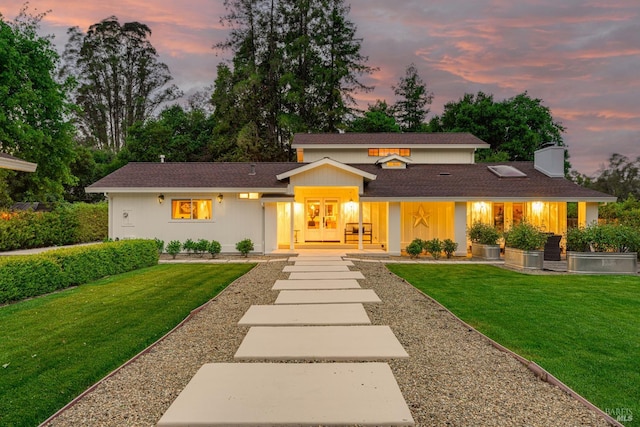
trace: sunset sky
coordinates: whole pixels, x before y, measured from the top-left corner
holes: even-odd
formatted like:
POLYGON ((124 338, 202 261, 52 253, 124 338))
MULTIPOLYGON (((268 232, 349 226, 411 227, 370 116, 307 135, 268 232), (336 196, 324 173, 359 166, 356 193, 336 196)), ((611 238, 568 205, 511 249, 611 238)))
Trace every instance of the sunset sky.
MULTIPOLYGON (((431 107, 432 113, 440 114, 445 103, 457 100, 467 93, 486 92, 499 101, 527 90, 531 97, 542 99, 555 118, 567 128, 564 139, 568 147, 573 168, 591 176, 616 152, 634 158, 640 155, 640 0, 473 0, 430 0, 393 2, 388 0, 351 0, 350 18, 358 28, 357 36, 363 39, 363 53, 369 57, 369 64, 380 69, 364 79, 364 83, 374 85, 375 91, 356 97, 362 110, 377 99, 395 102, 391 86, 397 83, 408 64, 415 63, 421 76, 435 96, 431 107)), ((78 25, 84 32, 92 24, 115 14, 121 22, 137 21, 147 24, 153 31, 151 41, 160 54, 160 60, 169 66, 175 82, 185 93, 192 93, 214 83, 217 62, 230 58, 230 54, 215 52, 211 45, 225 39, 228 29, 219 23, 224 11, 223 0, 115 0, 102 2, 70 0, 30 0, 30 12, 52 10, 43 21, 41 34, 54 34, 56 44, 61 52, 67 39, 66 28, 78 25)), ((12 21, 21 7, 20 0, 0 0, 0 14, 12 21)))

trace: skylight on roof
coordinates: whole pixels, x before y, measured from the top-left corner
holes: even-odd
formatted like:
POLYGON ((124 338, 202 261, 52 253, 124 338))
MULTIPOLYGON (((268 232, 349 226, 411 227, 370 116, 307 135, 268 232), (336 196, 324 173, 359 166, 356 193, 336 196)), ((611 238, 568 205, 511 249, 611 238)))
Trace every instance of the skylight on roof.
POLYGON ((503 178, 515 178, 526 177, 527 175, 518 169, 514 167, 506 165, 496 165, 494 166, 488 166, 488 169, 497 176, 503 178))

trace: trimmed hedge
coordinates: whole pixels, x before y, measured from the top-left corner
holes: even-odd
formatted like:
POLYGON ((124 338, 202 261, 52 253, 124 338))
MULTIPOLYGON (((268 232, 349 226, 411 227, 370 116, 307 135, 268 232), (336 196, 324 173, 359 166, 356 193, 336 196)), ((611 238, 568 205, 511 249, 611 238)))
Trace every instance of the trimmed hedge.
POLYGON ((0 251, 4 251, 52 246, 58 246, 99 241, 103 240, 107 237, 108 225, 108 203, 89 204, 83 203, 72 204, 64 204, 49 212, 22 211, 18 212, 0 212, 0 251))
POLYGON ((37 255, 0 257, 0 304, 17 301, 51 292, 71 286, 84 284, 106 276, 113 275, 157 264, 158 260, 158 252, 156 242, 152 240, 125 240, 87 246, 54 250, 37 255))

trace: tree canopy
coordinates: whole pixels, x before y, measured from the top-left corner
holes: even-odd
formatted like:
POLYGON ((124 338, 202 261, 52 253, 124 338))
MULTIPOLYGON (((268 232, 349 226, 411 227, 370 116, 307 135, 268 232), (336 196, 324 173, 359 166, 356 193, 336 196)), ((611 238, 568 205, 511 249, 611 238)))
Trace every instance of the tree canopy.
POLYGON ((135 21, 121 25, 116 17, 112 16, 92 25, 85 35, 78 27, 73 27, 68 30, 69 39, 63 56, 64 64, 63 73, 74 78, 78 84, 74 93, 75 101, 79 108, 76 112, 78 129, 85 144, 100 149, 108 149, 118 152, 124 145, 128 130, 135 122, 147 120, 158 106, 166 102, 175 100, 180 94, 176 86, 168 84, 172 79, 168 67, 159 61, 157 52, 148 39, 152 30, 146 25, 135 21))
POLYGON ((74 156, 73 145, 73 127, 67 119, 69 112, 67 100, 68 82, 59 83, 55 78, 59 57, 52 44, 51 38, 38 35, 39 24, 44 14, 32 16, 28 12, 25 6, 14 21, 6 21, 0 14, 0 150, 39 165, 35 173, 4 172, 8 183, 2 188, 5 193, 0 197, 6 204, 14 200, 28 200, 51 201, 61 199, 64 191, 63 186, 74 182, 69 165, 74 156))
POLYGON ((492 96, 479 91, 476 95, 467 93, 456 102, 452 102, 445 104, 443 115, 433 117, 429 123, 429 130, 435 132, 469 132, 490 144, 491 150, 485 153, 479 152, 480 160, 501 158, 505 160, 524 161, 532 161, 535 151, 550 143, 565 145, 561 134, 566 130, 560 123, 554 120, 548 107, 544 106, 541 99, 532 98, 525 92, 508 99, 496 102, 492 96))
POLYGON ((433 93, 427 89, 427 87, 419 75, 415 64, 410 64, 406 69, 405 76, 400 79, 397 86, 393 86, 394 94, 399 98, 393 106, 393 110, 397 119, 403 131, 408 132, 417 132, 425 130, 425 120, 426 116, 429 112, 427 105, 431 105, 433 98, 433 93))
POLYGON ((229 39, 214 46, 219 49, 229 50, 234 54, 230 66, 224 65, 218 68, 218 75, 212 100, 218 121, 217 144, 224 146, 232 141, 237 147, 237 158, 249 160, 278 160, 293 158, 288 145, 294 132, 333 132, 342 129, 355 101, 353 95, 357 92, 372 89, 360 82, 359 77, 372 71, 360 50, 362 40, 355 37, 356 28, 348 18, 349 9, 342 0, 224 0, 228 13, 222 21, 231 28, 229 39))
POLYGON ((609 159, 609 166, 601 168, 598 174, 595 178, 582 178, 581 183, 588 187, 617 197, 619 201, 628 199, 630 196, 636 200, 640 200, 640 155, 636 159, 632 159, 618 153, 613 153, 609 159))
POLYGON ((353 132, 369 133, 392 132, 401 132, 401 128, 396 122, 392 108, 388 106, 385 101, 377 100, 375 104, 368 106, 368 110, 363 115, 352 120, 348 127, 348 131, 353 132))

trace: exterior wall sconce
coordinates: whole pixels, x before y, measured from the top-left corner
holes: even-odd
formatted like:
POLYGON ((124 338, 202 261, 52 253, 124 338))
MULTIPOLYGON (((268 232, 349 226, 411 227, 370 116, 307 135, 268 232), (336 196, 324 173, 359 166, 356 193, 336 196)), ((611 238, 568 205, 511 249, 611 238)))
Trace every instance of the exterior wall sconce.
POLYGON ((163 194, 162 194, 158 195, 158 196, 157 200, 159 204, 163 204, 165 197, 163 194))
POLYGON ((223 195, 222 194, 218 194, 217 198, 216 199, 218 203, 222 203, 223 199, 223 195))

